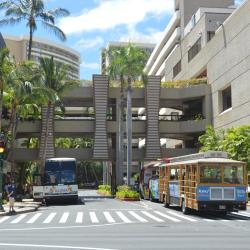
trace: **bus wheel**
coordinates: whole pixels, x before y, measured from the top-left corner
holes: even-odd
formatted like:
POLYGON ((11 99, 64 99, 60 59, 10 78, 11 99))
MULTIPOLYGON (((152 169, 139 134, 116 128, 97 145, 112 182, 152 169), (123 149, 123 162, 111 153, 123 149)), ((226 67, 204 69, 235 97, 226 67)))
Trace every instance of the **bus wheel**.
POLYGON ((182 208, 181 206, 183 214, 189 214, 190 213, 190 209, 186 207, 186 203, 184 198, 182 201, 182 208))

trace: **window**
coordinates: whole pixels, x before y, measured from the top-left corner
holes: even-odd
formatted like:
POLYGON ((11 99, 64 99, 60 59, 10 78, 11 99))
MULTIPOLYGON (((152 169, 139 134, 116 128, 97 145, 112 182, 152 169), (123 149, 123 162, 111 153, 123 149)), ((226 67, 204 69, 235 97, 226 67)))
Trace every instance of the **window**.
POLYGON ((243 166, 225 166, 224 169, 224 183, 229 184, 243 184, 243 166))
POLYGON ((178 74, 181 70, 181 60, 174 66, 173 71, 173 77, 177 76, 178 74))
POLYGON ((215 31, 208 31, 207 34, 207 42, 208 42, 214 37, 215 33, 215 31))
POLYGON ((218 165, 218 167, 214 166, 201 166, 200 169, 200 183, 222 183, 221 169, 218 165))
POLYGON ((189 50, 188 53, 188 62, 189 62, 198 54, 201 49, 201 36, 189 50))
POLYGON ((231 90, 231 86, 227 87, 226 89, 222 90, 222 112, 232 107, 232 101, 231 90))

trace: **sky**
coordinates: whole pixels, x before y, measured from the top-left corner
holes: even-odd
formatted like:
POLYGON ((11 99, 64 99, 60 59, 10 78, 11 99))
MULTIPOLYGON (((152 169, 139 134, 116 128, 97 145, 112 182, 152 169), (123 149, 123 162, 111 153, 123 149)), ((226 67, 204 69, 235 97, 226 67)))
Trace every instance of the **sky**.
MULTIPOLYGON (((92 74, 100 74, 100 54, 101 48, 106 47, 107 43, 111 41, 123 41, 157 43, 161 39, 163 32, 167 25, 174 11, 174 0, 44 0, 46 9, 49 10, 59 7, 69 10, 71 16, 57 19, 57 25, 63 30, 67 37, 67 42, 61 42, 52 34, 39 25, 34 37, 40 37, 63 45, 72 48, 81 54, 80 79, 92 80, 92 74)), ((24 22, 23 23, 13 26, 0 27, 0 32, 7 35, 28 35, 28 30, 24 22)), ((240 4, 244 0, 235 0, 236 4, 240 4)), ((0 12, 0 18, 3 19, 3 12, 0 12)))

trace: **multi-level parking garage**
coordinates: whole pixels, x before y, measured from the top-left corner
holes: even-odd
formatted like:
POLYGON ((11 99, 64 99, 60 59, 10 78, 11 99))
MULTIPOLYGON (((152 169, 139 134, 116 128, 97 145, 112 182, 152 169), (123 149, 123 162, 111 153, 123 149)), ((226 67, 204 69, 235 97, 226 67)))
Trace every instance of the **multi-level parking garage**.
MULTIPOLYGON (((197 150, 195 143, 198 137, 205 129, 206 125, 211 124, 211 95, 209 85, 203 84, 186 88, 161 88, 160 77, 149 77, 147 86, 144 88, 137 88, 133 89, 132 100, 133 109, 145 108, 146 112, 143 120, 136 114, 133 118, 132 128, 134 141, 140 138, 145 138, 145 146, 141 148, 133 146, 133 161, 140 161, 151 160, 162 157, 168 157, 181 155, 196 152, 197 150), (183 141, 183 148, 173 148, 161 147, 160 142, 160 138, 177 139, 183 141), (171 115, 159 116, 159 110, 163 108, 169 108, 182 111, 182 115, 173 118, 171 115)), ((47 154, 51 156, 48 151, 53 152, 52 155, 58 157, 74 157, 79 160, 95 160, 116 162, 116 135, 118 131, 118 124, 117 120, 119 109, 117 104, 120 97, 120 88, 109 88, 108 77, 103 75, 95 75, 93 78, 93 87, 78 87, 66 93, 63 99, 66 109, 79 110, 80 107, 84 108, 88 108, 92 107, 95 112, 92 116, 83 115, 76 117, 64 117, 51 122, 48 128, 48 138, 47 154), (93 148, 80 148, 76 149, 54 148, 54 139, 59 137, 84 138, 93 138, 93 148)), ((39 120, 35 121, 20 121, 18 126, 17 133, 18 139, 35 137, 39 138, 43 137, 43 128, 48 123, 39 120)), ((14 157, 16 162, 39 160, 39 149, 17 148, 14 149, 14 157)))

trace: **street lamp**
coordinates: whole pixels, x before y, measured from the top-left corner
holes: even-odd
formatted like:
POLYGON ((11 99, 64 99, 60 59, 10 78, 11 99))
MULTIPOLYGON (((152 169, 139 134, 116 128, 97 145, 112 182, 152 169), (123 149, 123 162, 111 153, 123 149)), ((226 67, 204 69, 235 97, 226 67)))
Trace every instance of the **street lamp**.
POLYGON ((4 135, 2 132, 0 135, 0 211, 4 211, 3 204, 3 167, 4 159, 3 161, 5 150, 5 142, 4 135))

